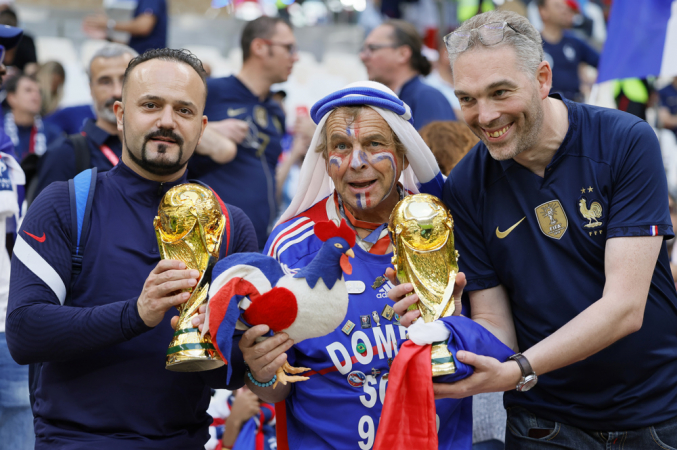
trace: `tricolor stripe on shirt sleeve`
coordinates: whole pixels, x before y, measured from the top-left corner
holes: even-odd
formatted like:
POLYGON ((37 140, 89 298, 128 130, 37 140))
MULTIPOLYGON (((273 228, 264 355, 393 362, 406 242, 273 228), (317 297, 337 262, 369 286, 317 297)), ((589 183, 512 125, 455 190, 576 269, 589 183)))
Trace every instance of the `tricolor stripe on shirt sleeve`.
POLYGON ((20 261, 49 287, 54 293, 63 306, 67 292, 65 284, 59 275, 53 267, 18 234, 13 253, 20 261))
POLYGON ((314 234, 313 228, 314 223, 309 217, 302 217, 291 223, 279 233, 270 247, 267 256, 273 257, 279 260, 281 254, 292 245, 301 241, 314 234))

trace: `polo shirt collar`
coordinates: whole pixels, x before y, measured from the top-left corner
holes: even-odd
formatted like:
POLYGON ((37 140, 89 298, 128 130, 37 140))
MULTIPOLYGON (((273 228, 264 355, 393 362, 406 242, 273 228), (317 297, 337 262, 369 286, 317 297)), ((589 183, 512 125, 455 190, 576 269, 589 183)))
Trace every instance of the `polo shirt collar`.
POLYGON ((103 145, 107 139, 113 136, 107 132, 96 125, 94 119, 88 118, 83 125, 82 132, 86 134, 97 146, 103 145))

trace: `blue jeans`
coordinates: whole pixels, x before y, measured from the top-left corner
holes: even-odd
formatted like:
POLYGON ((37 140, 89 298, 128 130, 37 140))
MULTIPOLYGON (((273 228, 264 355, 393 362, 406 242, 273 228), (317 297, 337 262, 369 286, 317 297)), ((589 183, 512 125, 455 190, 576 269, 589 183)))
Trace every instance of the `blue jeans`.
POLYGON ((506 450, 532 450, 567 449, 578 450, 583 449, 598 450, 677 450, 677 418, 673 419, 648 427, 626 431, 608 431, 586 430, 540 418, 523 408, 519 407, 510 407, 507 412, 506 440, 505 445, 506 450))
POLYGON ((33 424, 33 417, 29 399, 28 366, 20 366, 10 357, 4 331, 0 335, 0 448, 4 449, 21 450, 33 449, 35 445, 35 440, 33 424))

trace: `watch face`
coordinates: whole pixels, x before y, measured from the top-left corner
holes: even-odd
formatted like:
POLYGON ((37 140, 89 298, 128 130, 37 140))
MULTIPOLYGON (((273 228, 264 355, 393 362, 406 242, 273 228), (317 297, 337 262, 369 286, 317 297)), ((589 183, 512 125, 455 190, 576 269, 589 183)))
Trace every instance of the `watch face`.
POLYGON ((537 384, 538 378, 535 374, 530 374, 523 378, 519 383, 517 387, 517 390, 521 392, 525 392, 530 390, 531 389, 537 384))

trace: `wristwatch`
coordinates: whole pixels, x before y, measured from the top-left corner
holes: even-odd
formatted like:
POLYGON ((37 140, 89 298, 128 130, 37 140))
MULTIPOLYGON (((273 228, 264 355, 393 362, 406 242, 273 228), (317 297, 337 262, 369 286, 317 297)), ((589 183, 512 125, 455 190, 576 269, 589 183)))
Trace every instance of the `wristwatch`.
POLYGON ((522 374, 522 377, 516 386, 516 390, 520 392, 525 392, 529 390, 535 386, 538 382, 538 378, 526 357, 520 353, 516 353, 518 354, 513 355, 508 358, 510 360, 516 361, 519 367, 522 374))

